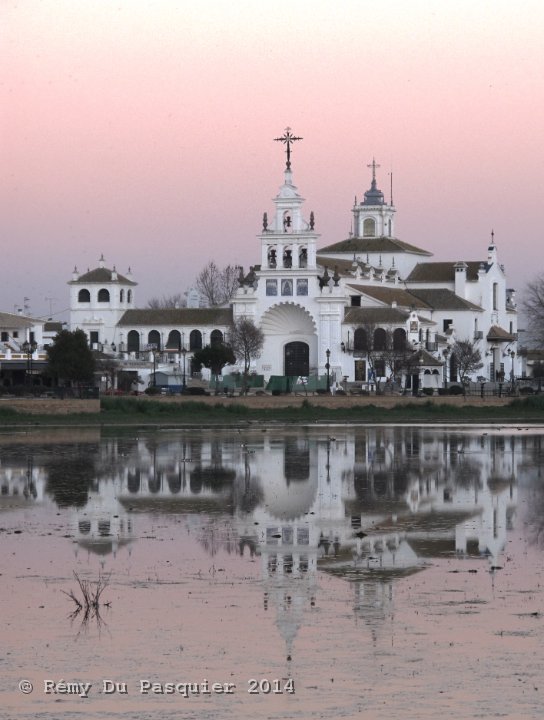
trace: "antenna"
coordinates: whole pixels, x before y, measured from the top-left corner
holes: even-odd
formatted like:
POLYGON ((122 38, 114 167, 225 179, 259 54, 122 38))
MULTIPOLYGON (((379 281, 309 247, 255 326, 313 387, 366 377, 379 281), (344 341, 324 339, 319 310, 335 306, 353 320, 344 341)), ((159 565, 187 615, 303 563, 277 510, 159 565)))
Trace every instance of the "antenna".
POLYGON ((393 206, 393 173, 391 170, 390 175, 390 205, 393 206))

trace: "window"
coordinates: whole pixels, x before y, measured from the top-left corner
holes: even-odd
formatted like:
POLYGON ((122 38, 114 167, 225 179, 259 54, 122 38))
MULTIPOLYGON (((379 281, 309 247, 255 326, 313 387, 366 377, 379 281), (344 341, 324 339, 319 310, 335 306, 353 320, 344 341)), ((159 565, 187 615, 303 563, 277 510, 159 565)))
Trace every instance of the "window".
POLYGON ((90 334, 90 341, 91 347, 94 345, 99 343, 99 335, 98 331, 91 331, 90 334))
POLYGON ((132 290, 129 289, 127 292, 127 303, 129 303, 129 305, 132 301, 132 290))
POLYGON ((374 350, 386 350, 386 331, 382 328, 377 328, 374 332, 374 350))
POLYGON ((210 343, 211 347, 215 347, 222 344, 223 342, 223 336, 222 332, 216 329, 217 330, 213 330, 210 336, 210 343))
POLYGON ((140 348, 140 337, 138 331, 132 330, 128 332, 127 341, 127 352, 139 352, 140 348))
POLYGON ((284 296, 292 296, 293 294, 293 281, 289 279, 285 279, 281 281, 281 295, 284 296))
POLYGON ((171 330, 168 336, 166 348, 170 350, 179 350, 181 347, 181 333, 177 330, 171 330))
POLYGON ((376 358, 374 362, 374 373, 376 378, 379 377, 384 377, 385 375, 385 360, 382 358, 376 358))
POLYGON ((270 279, 266 279, 266 295, 269 296, 277 296, 278 292, 277 284, 277 280, 270 279))
POLYGON ((161 337, 159 331, 153 330, 148 333, 148 345, 154 345, 157 350, 161 350, 161 337))
POLYGON ((375 237, 375 232, 376 224, 374 218, 366 218, 363 223, 363 237, 375 237))
POLYGON ((452 319, 444 319, 443 322, 443 332, 447 332, 453 322, 452 319))
POLYGON ((308 294, 308 280, 306 279, 297 279, 297 295, 302 296, 307 296, 308 294))
POLYGON ((494 310, 498 310, 498 283, 493 283, 492 292, 493 311, 494 310))
POLYGON ((351 306, 356 307, 360 307, 361 305, 361 298, 360 294, 355 296, 350 296, 351 304, 351 306))
POLYGON ((10 339, 9 338, 8 332, 4 331, 2 331, 0 337, 0 341, 2 342, 6 342, 10 339))
POLYGON ((189 350, 198 350, 202 349, 202 333, 198 330, 192 330, 189 337, 189 350))
POLYGON ((404 351, 406 348, 406 331, 402 328, 397 328, 393 333, 393 349, 396 351, 404 351))
POLYGON ((81 289, 78 294, 78 302, 82 302, 89 303, 91 299, 89 290, 85 289, 81 289))
POLYGON ((124 289, 121 289, 120 292, 120 302, 122 303, 124 300, 124 289))
POLYGON ((354 333, 354 351, 365 351, 368 349, 367 332, 362 328, 357 328, 354 333))
POLYGON ((108 290, 103 288, 99 290, 98 295, 98 302, 109 302, 110 300, 110 294, 108 290))

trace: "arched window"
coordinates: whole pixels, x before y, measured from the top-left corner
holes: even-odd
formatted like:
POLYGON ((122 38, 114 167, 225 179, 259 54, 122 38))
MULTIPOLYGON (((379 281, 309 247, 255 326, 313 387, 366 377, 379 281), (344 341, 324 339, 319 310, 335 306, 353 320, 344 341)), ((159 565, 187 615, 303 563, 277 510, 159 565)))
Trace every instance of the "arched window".
POLYGON ((122 303, 124 300, 124 289, 121 289, 120 292, 120 302, 122 303))
POLYGON ((393 333, 393 349, 396 351, 404 351, 406 348, 406 333, 405 329, 401 328, 397 328, 393 333))
POLYGON ((109 302, 110 300, 110 294, 108 290, 104 288, 103 288, 98 291, 98 302, 109 302))
POLYGON ((140 336, 139 332, 135 330, 131 330, 128 334, 127 339, 127 352, 139 352, 140 348, 140 336))
POLYGON ((189 337, 189 350, 198 350, 202 349, 202 333, 198 330, 192 330, 189 337))
POLYGON ((153 330, 148 333, 148 345, 155 345, 155 349, 160 350, 161 348, 161 338, 160 334, 157 330, 153 330))
POLYGON ((386 333, 385 329, 381 328, 377 328, 374 332, 374 336, 373 340, 374 350, 386 350, 386 333))
POLYGON ((223 342, 223 336, 222 332, 216 329, 217 330, 213 330, 210 336, 210 343, 211 347, 214 347, 222 344, 223 342))
POLYGON ((166 348, 170 350, 181 350, 181 333, 177 330, 173 330, 169 333, 167 341, 166 348))
POLYGON ((376 224, 374 218, 365 218, 363 225, 363 237, 374 237, 376 232, 376 224))
POLYGON ((300 248, 299 257, 299 267, 302 268, 306 268, 307 266, 308 258, 307 249, 306 247, 302 247, 300 248))
POLYGON ((78 302, 87 303, 89 303, 91 299, 89 290, 85 289, 81 289, 78 294, 78 302))
POLYGON ((127 292, 127 303, 129 303, 129 305, 132 301, 132 291, 130 288, 127 292))
POLYGON ((362 328, 357 328, 354 333, 354 351, 366 351, 368 348, 368 344, 367 335, 366 331, 362 328))
POLYGON ((493 310, 498 310, 498 283, 493 283, 492 291, 493 295, 492 299, 493 305, 493 310))

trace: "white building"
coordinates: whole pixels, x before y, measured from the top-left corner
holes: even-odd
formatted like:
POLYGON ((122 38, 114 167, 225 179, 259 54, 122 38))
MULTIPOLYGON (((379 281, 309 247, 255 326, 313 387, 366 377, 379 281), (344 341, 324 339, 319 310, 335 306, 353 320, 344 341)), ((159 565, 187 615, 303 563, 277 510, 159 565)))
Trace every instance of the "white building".
POLYGON ((331 381, 370 383, 393 374, 379 354, 390 347, 413 358, 412 365, 404 359, 403 382, 409 387, 440 387, 443 382, 460 380, 451 348, 457 339, 475 342, 484 363, 477 375, 492 381, 519 374, 517 352, 517 316, 514 290, 508 290, 504 269, 499 260, 493 234, 482 259, 453 258, 450 262, 431 262, 432 253, 399 240, 394 234, 395 206, 387 202, 377 184, 375 161, 372 165, 371 185, 362 202, 355 201, 353 208, 353 231, 348 238, 319 249, 314 213, 305 211, 305 201, 294 184, 290 158, 291 144, 296 140, 288 129, 282 139, 287 147, 287 163, 270 218, 265 213, 256 251, 259 260, 246 275, 241 268, 240 285, 228 308, 173 308, 165 310, 137 309, 134 303, 134 280, 106 268, 102 257, 98 268, 79 276, 76 270, 71 282, 70 327, 85 330, 92 345, 118 354, 124 363, 149 363, 160 352, 159 363, 186 365, 189 377, 192 352, 210 343, 227 341, 232 322, 247 317, 262 329, 265 337, 263 349, 252 370, 268 379, 272 376, 326 376, 328 363, 331 381))

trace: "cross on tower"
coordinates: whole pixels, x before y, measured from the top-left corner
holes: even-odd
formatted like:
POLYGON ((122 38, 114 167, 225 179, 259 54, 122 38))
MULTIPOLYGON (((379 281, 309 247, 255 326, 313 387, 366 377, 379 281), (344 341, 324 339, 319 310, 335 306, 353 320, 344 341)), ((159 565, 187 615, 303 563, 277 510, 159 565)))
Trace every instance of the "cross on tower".
POLYGON ((376 168, 380 168, 380 165, 376 164, 375 158, 374 157, 372 163, 367 165, 368 168, 372 168, 372 182, 375 183, 376 181, 376 168))
POLYGON ((298 137, 293 135, 290 127, 287 127, 284 132, 284 135, 280 137, 274 138, 274 141, 279 141, 286 145, 286 154, 287 158, 286 163, 286 169, 289 170, 291 169, 290 155, 291 151, 291 144, 296 141, 302 140, 302 137, 298 137))

